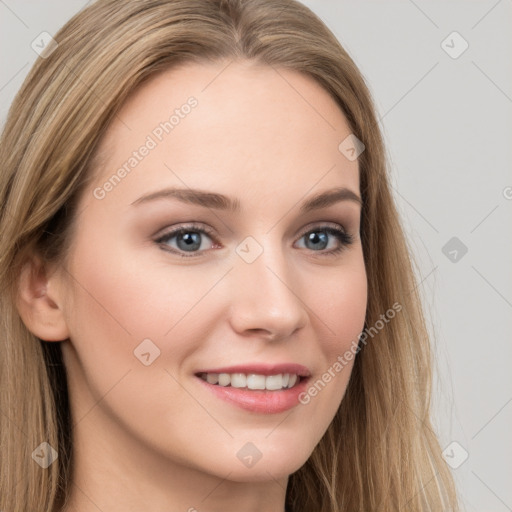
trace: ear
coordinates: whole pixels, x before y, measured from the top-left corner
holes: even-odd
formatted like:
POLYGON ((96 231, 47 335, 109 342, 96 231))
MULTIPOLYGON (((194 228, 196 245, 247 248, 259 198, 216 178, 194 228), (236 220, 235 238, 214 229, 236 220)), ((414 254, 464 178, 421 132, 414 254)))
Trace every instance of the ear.
POLYGON ((63 298, 58 295, 59 288, 58 284, 59 274, 54 272, 49 279, 48 273, 40 258, 33 256, 24 264, 18 280, 18 291, 16 305, 19 313, 25 325, 38 338, 45 341, 62 341, 69 338, 69 333, 62 309, 63 298))

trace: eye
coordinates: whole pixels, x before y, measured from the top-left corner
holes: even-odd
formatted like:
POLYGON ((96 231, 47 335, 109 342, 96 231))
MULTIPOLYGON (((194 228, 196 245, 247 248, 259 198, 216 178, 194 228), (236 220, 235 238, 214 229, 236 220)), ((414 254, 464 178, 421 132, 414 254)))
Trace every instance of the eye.
MULTIPOLYGON (((181 257, 187 257, 200 256, 200 254, 210 248, 218 248, 221 246, 215 240, 212 229, 205 226, 194 224, 179 227, 168 231, 155 240, 156 243, 164 246, 164 250, 174 253, 181 257), (208 244, 205 239, 210 241, 208 244)), ((305 248, 320 255, 333 256, 337 254, 354 242, 354 237, 345 231, 338 225, 320 225, 303 233, 299 239, 305 241, 305 248), (334 244, 334 248, 327 249, 334 244)))
POLYGON ((193 225, 182 226, 176 229, 169 231, 158 238, 155 242, 165 246, 168 251, 178 254, 179 256, 186 257, 194 256, 198 253, 212 246, 212 243, 203 243, 205 238, 213 242, 213 235, 211 230, 201 226, 193 225), (184 253, 191 253, 189 254, 182 254, 184 253))
POLYGON ((304 239, 306 248, 316 252, 321 252, 322 255, 328 256, 337 254, 354 242, 354 237, 345 231, 340 227, 336 225, 322 225, 309 230, 301 236, 300 240, 304 239), (334 241, 335 247, 325 251, 334 237, 334 241))

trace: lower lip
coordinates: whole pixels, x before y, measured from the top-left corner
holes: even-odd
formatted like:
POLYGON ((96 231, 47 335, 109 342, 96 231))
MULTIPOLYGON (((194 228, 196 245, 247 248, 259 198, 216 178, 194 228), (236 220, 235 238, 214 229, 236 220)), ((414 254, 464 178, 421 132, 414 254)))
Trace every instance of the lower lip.
POLYGON ((195 377, 208 389, 218 397, 237 406, 242 409, 253 412, 267 414, 273 414, 283 412, 290 409, 299 403, 299 395, 304 392, 307 386, 307 378, 302 380, 292 388, 280 390, 249 390, 246 388, 239 388, 228 386, 213 385, 199 377, 195 377))

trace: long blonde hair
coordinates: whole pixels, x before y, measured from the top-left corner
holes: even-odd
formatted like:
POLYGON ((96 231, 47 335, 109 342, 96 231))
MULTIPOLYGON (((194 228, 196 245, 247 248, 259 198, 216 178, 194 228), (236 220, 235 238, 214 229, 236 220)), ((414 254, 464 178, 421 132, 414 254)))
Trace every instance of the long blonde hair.
POLYGON ((75 205, 94 168, 97 145, 116 112, 134 88, 158 72, 182 62, 228 59, 247 59, 267 65, 292 69, 311 76, 331 95, 345 115, 352 131, 367 147, 359 157, 360 185, 363 202, 361 233, 368 283, 368 302, 365 327, 371 328, 395 302, 401 305, 400 313, 369 339, 357 354, 347 391, 334 420, 304 466, 290 476, 286 499, 287 510, 309 512, 373 511, 414 512, 457 510, 456 492, 430 421, 431 359, 428 335, 417 290, 413 264, 389 186, 385 152, 371 96, 359 70, 328 28, 307 8, 294 0, 99 0, 76 15, 54 36, 58 45, 51 54, 37 60, 12 104, 0 142, 0 381, 0 432, 2 452, 0 459, 0 510, 54 512, 61 509, 70 486, 72 463, 72 434, 65 372, 58 343, 44 343, 28 331, 15 308, 18 280, 23 264, 31 254, 37 254, 46 262, 64 262, 76 215, 75 205), (44 441, 59 451, 57 462, 42 470, 30 455, 44 441))

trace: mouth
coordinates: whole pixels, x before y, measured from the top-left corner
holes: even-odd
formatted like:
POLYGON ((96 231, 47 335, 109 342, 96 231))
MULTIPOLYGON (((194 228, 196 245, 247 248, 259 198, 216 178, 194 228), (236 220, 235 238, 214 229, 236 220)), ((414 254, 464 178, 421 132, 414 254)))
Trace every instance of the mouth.
POLYGON ((196 376, 215 386, 230 387, 249 390, 260 390, 277 391, 292 388, 306 378, 293 373, 281 373, 272 375, 268 375, 249 373, 209 373, 203 372, 196 376))
POLYGON ((291 364, 284 365, 257 365, 210 369, 205 369, 194 373, 200 383, 217 397, 229 403, 247 411, 269 414, 282 412, 299 404, 298 396, 305 390, 311 374, 307 368, 301 365, 291 364))

